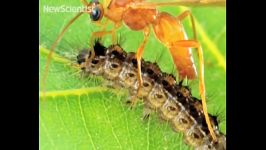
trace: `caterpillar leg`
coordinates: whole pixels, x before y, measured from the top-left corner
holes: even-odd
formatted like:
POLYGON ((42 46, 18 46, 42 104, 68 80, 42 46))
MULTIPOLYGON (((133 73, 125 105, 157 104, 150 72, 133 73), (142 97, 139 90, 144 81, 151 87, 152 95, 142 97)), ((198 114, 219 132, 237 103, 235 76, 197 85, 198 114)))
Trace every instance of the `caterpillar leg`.
POLYGON ((149 106, 145 105, 144 104, 143 114, 143 118, 141 119, 145 120, 149 119, 150 115, 153 111, 149 106))

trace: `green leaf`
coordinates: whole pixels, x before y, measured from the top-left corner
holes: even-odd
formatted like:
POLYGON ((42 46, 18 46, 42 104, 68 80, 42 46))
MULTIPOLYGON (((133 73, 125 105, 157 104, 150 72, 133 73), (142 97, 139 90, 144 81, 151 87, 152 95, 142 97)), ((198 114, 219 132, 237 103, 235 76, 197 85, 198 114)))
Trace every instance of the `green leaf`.
MULTIPOLYGON (((74 23, 67 32, 58 46, 51 62, 46 84, 46 98, 44 99, 40 88, 39 115, 40 119, 39 124, 40 149, 57 149, 61 150, 72 149, 177 149, 192 149, 184 143, 182 134, 174 132, 168 123, 160 120, 154 113, 148 121, 142 121, 143 104, 140 102, 137 107, 131 111, 125 102, 128 95, 126 90, 120 91, 104 87, 105 82, 102 78, 89 76, 83 78, 79 73, 81 71, 74 67, 75 62, 75 58, 79 50, 85 47, 89 47, 89 40, 92 31, 98 31, 99 29, 96 25, 91 23, 88 15, 84 15, 74 23)), ((208 100, 208 110, 212 114, 222 111, 221 115, 225 115, 226 108, 225 103, 226 92, 225 91, 225 53, 226 49, 225 44, 226 31, 225 22, 225 8, 201 8, 191 8, 192 12, 196 19, 197 32, 199 35, 199 41, 203 44, 205 63, 205 76, 208 100)), ((56 0, 41 0, 40 5, 40 78, 41 81, 48 52, 51 45, 59 33, 66 24, 76 13, 50 13, 44 12, 45 6, 82 6, 79 1, 56 0)), ((172 72, 173 68, 173 63, 170 58, 168 51, 152 34, 146 47, 144 53, 144 60, 157 61, 164 72, 172 72), (159 61, 155 59, 162 55, 159 61)), ((143 39, 142 33, 129 30, 127 27, 123 26, 118 32, 122 46, 126 50, 135 52, 143 39)), ((167 11, 175 17, 187 8, 181 7, 162 7, 160 11, 167 11)), ((189 82, 194 96, 199 97, 198 88, 198 81, 189 82)), ((184 23, 189 37, 192 37, 191 29, 189 19, 184 23)), ((108 36, 103 39, 103 43, 107 46, 111 43, 111 37, 108 36)), ((226 133, 225 120, 220 125, 222 132, 226 133)), ((197 59, 195 56, 196 66, 198 66, 197 59)))

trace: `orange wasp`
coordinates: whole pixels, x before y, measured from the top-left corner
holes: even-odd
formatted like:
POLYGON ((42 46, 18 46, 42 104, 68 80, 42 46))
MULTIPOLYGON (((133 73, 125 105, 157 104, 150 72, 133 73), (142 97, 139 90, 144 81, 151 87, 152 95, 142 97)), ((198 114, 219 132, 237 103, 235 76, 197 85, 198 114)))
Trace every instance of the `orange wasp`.
MULTIPOLYGON (((85 13, 89 14, 92 21, 101 25, 100 22, 103 17, 114 24, 114 28, 109 31, 105 30, 107 24, 103 24, 103 31, 92 32, 91 44, 95 38, 99 38, 111 33, 113 42, 115 42, 115 38, 116 30, 124 24, 134 31, 142 31, 144 34, 144 39, 143 41, 137 50, 136 55, 138 70, 138 92, 140 89, 142 84, 141 69, 141 60, 145 45, 148 41, 151 30, 153 30, 157 39, 168 48, 170 52, 175 65, 178 71, 180 80, 186 79, 192 80, 197 77, 197 72, 193 60, 191 48, 195 48, 197 51, 199 59, 199 87, 201 99, 202 99, 203 111, 210 133, 214 141, 218 141, 211 125, 207 110, 206 101, 204 75, 204 64, 203 53, 201 45, 198 41, 193 16, 189 10, 186 11, 177 16, 173 16, 165 12, 159 12, 156 8, 160 6, 176 6, 180 5, 187 6, 197 5, 208 6, 212 5, 217 6, 225 6, 225 0, 174 0, 162 2, 148 2, 144 0, 103 0, 103 5, 97 0, 92 0, 90 3, 85 0, 80 0, 86 9, 84 11, 80 12, 72 19, 68 23, 63 29, 53 44, 47 60, 45 71, 42 82, 44 87, 50 61, 53 52, 56 46, 63 36, 63 35, 72 23, 83 14, 85 13), (185 31, 183 27, 182 22, 186 17, 190 17, 194 39, 188 39, 185 31)), ((137 99, 132 99, 132 106, 136 103, 137 99)), ((94 52, 92 49, 91 57, 87 59, 93 58, 94 52)))

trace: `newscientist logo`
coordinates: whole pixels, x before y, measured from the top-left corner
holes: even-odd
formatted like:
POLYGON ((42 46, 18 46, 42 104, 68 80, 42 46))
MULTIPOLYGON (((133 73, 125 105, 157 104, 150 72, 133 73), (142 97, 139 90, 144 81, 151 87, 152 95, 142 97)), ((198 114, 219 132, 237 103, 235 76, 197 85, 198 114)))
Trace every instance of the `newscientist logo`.
POLYGON ((86 10, 86 7, 84 6, 68 6, 64 5, 58 6, 54 6, 44 5, 43 8, 43 12, 46 13, 64 13, 68 12, 73 13, 81 12, 86 10))

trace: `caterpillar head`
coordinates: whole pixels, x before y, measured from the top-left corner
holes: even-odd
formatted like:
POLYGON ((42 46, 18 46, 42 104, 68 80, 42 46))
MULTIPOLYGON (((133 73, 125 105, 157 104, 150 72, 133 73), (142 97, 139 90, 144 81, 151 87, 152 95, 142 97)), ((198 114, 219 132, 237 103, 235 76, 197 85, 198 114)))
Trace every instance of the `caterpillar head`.
POLYGON ((106 57, 105 58, 106 48, 98 41, 100 40, 97 40, 94 45, 93 49, 83 49, 79 54, 77 57, 77 62, 80 66, 83 71, 90 73, 97 75, 99 75, 103 73, 103 67, 106 57))

